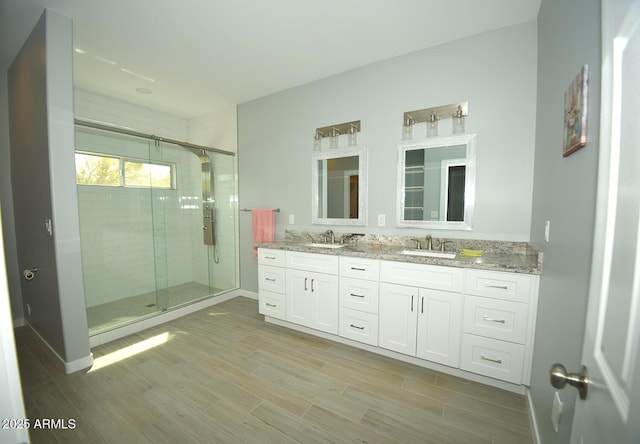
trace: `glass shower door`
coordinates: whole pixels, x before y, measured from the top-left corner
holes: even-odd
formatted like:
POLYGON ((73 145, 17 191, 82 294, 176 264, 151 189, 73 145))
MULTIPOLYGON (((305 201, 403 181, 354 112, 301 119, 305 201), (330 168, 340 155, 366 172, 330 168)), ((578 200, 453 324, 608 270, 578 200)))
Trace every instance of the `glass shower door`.
POLYGON ((185 148, 179 145, 89 128, 76 127, 76 164, 84 283, 90 334, 94 334, 237 288, 236 234, 237 184, 234 156, 185 148))

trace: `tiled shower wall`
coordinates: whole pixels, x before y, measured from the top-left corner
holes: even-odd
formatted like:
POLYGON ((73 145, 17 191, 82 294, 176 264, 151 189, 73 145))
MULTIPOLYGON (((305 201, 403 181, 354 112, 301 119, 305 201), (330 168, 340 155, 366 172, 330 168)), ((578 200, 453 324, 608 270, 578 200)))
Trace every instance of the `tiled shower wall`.
MULTIPOLYGON (((211 274, 213 287, 226 289, 236 287, 235 226, 236 209, 235 161, 233 157, 214 154, 214 191, 219 200, 217 214, 218 222, 217 229, 219 264, 213 264, 213 249, 203 245, 201 211, 201 169, 199 160, 195 155, 179 147, 163 144, 161 160, 176 163, 177 186, 175 190, 153 190, 139 188, 125 188, 90 186, 78 186, 84 271, 87 306, 92 306, 156 290, 156 277, 160 285, 172 286, 195 281, 207 285, 211 274), (154 211, 156 216, 155 222, 151 219, 154 211)), ((125 126, 139 131, 179 140, 188 140, 187 122, 172 116, 77 89, 75 95, 75 112, 77 117, 125 126)), ((82 133, 77 136, 75 149, 115 154, 142 159, 148 158, 150 150, 157 150, 153 142, 129 140, 117 135, 109 138, 82 133)), ((151 158, 160 159, 159 153, 151 151, 151 158)))

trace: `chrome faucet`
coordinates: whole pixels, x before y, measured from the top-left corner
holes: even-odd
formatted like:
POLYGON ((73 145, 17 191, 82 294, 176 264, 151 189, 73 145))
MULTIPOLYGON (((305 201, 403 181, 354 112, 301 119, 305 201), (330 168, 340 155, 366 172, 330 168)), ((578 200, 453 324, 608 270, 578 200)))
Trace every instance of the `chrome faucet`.
POLYGON ((420 250, 421 248, 422 250, 422 245, 419 239, 413 238, 411 240, 416 242, 416 249, 420 250))
POLYGON ((328 236, 327 242, 331 243, 331 244, 335 243, 335 236, 333 231, 331 230, 327 230, 325 233, 326 236, 328 236))
POLYGON ((427 235, 426 238, 426 249, 428 250, 432 250, 432 240, 433 240, 431 235, 427 235))

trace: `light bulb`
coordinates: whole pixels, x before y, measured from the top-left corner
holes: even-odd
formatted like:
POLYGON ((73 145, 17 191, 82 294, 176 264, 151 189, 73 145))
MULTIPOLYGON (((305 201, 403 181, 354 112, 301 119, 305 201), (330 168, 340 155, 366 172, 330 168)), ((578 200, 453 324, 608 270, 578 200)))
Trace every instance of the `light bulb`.
POLYGON ((413 123, 410 117, 407 117, 404 123, 403 128, 402 140, 411 140, 412 138, 412 129, 413 123))

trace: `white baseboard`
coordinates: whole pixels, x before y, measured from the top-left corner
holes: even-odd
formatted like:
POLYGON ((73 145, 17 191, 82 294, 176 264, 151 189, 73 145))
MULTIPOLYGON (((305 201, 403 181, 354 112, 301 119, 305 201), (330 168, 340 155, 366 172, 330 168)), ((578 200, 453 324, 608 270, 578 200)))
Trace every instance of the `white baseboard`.
POLYGON ((32 325, 27 322, 26 324, 38 337, 51 351, 60 361, 63 364, 66 374, 70 374, 91 367, 93 364, 93 355, 90 351, 89 355, 80 358, 73 361, 65 361, 49 343, 42 336, 32 325))
POLYGON ((65 373, 68 374, 74 373, 81 370, 89 368, 93 365, 93 354, 89 352, 89 355, 73 361, 64 363, 65 367, 65 373))
POLYGON ((533 406, 533 402, 531 398, 531 394, 529 389, 527 389, 526 393, 528 410, 529 412, 530 424, 533 434, 535 440, 535 444, 539 444, 541 443, 537 420, 533 406))
POLYGON ((242 296, 252 299, 257 300, 259 299, 258 293, 256 292, 249 291, 245 290, 241 290, 242 294, 242 296))

